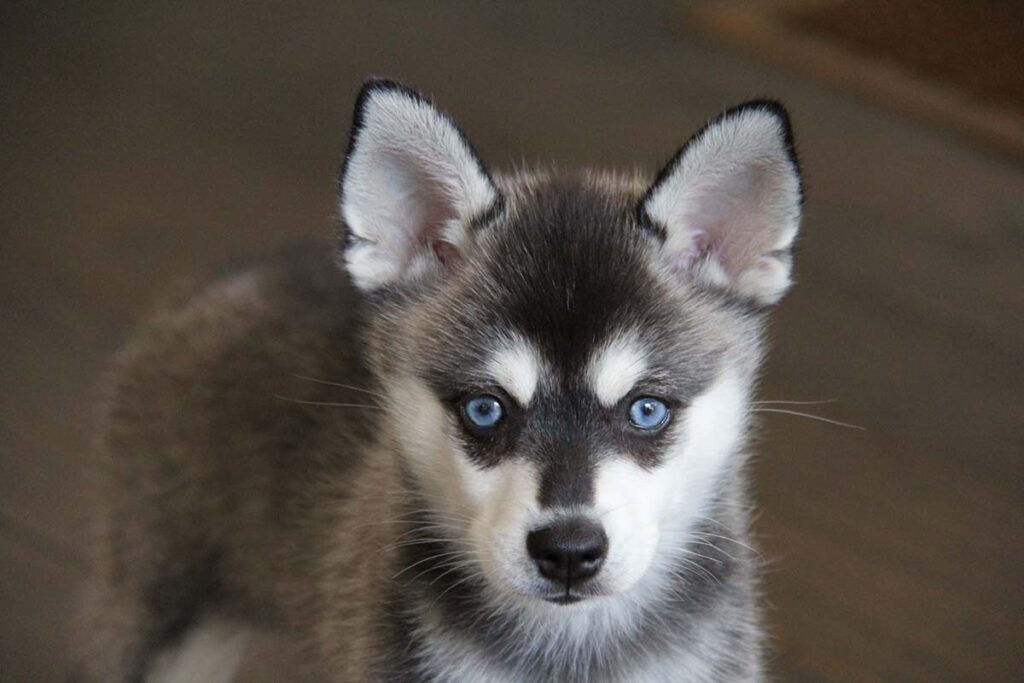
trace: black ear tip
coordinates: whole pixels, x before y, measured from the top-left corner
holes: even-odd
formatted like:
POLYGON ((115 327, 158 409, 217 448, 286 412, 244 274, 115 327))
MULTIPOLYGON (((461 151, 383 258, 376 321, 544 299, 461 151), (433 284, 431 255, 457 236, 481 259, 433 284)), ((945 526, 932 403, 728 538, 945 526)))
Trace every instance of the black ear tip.
POLYGON ((720 121, 740 115, 755 112, 768 114, 777 119, 781 126, 788 143, 792 138, 792 125, 789 113, 785 106, 778 100, 766 98, 761 98, 748 101, 728 109, 717 118, 720 121))
POLYGON ((403 95, 414 101, 429 104, 429 100, 416 90, 398 81, 384 77, 370 77, 364 81, 355 102, 350 130, 348 147, 345 154, 345 159, 339 174, 339 183, 343 180, 348 161, 351 156, 366 121, 366 112, 369 102, 376 96, 389 93, 403 95))
POLYGON ((788 111, 781 101, 771 98, 757 98, 742 103, 732 108, 731 111, 759 110, 768 112, 776 116, 781 119, 788 121, 789 117, 788 111))
POLYGON ((380 92, 397 92, 421 99, 422 95, 412 87, 400 81, 386 77, 371 76, 364 81, 361 89, 360 94, 366 94, 380 92))
POLYGON ((721 122, 733 117, 749 113, 761 113, 770 115, 778 121, 781 130, 784 146, 789 157, 796 169, 798 174, 800 173, 800 165, 793 133, 792 123, 788 110, 779 100, 768 98, 761 98, 748 101, 728 109, 715 119, 712 124, 721 122))
POLYGON ((427 102, 426 98, 419 92, 413 88, 399 81, 384 77, 369 77, 363 84, 356 99, 356 113, 361 112, 371 98, 379 94, 392 93, 402 94, 416 101, 427 102))

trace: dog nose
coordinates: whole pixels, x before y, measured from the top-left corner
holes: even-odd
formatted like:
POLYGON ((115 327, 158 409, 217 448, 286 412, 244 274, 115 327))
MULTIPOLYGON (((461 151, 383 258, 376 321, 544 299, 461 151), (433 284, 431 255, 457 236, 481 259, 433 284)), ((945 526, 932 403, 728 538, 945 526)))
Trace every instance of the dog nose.
POLYGON ((602 527, 598 524, 582 518, 570 518, 530 532, 526 541, 528 553, 544 577, 568 585, 581 583, 596 575, 603 563, 608 549, 608 539, 602 527))

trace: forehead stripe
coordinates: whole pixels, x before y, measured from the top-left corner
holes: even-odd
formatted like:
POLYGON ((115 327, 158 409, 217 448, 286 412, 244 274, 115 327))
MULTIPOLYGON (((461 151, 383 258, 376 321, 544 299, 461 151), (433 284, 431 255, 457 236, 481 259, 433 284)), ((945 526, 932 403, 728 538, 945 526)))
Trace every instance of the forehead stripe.
POLYGON ((541 363, 538 354, 529 343, 521 339, 517 339, 498 351, 491 360, 488 367, 489 375, 523 406, 528 405, 534 394, 539 380, 541 363))
POLYGON ((624 397, 634 386, 647 370, 647 351, 635 338, 619 336, 614 338, 592 356, 588 374, 591 387, 600 402, 607 407, 611 407, 624 397))

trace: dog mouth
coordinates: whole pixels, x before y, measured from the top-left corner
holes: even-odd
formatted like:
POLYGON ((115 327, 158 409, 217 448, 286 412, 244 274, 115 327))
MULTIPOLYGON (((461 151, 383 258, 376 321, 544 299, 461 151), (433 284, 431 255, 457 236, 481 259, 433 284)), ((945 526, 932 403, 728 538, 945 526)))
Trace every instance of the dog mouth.
POLYGON ((587 598, 584 596, 567 593, 562 595, 543 597, 544 600, 550 603, 558 605, 571 605, 582 601, 587 598))
POLYGON ((540 598, 549 603, 561 606, 572 605, 588 600, 598 595, 591 590, 582 590, 578 587, 574 586, 569 586, 557 593, 541 595, 540 598))

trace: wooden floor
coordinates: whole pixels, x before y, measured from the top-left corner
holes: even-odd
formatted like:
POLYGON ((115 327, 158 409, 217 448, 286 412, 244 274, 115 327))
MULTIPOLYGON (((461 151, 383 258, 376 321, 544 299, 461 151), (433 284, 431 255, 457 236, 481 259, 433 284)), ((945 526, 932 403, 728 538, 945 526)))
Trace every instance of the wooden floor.
POLYGON ((892 113, 678 33, 664 6, 638 3, 611 12, 591 3, 511 3, 506 7, 324 2, 221 5, 207 2, 55 4, 6 2, 0 12, 0 259, 0 681, 59 681, 63 673, 96 476, 88 464, 95 381, 136 318, 173 281, 327 230, 333 218, 334 173, 343 149, 353 95, 365 74, 388 74, 419 85, 459 117, 488 160, 656 166, 703 120, 729 104, 760 94, 784 98, 793 114, 808 179, 807 219, 798 265, 799 285, 779 310, 763 397, 773 399, 838 399, 812 411, 867 427, 861 432, 785 415, 767 415, 757 477, 762 547, 773 563, 767 584, 779 679, 790 681, 1024 681, 1024 169, 892 113))

